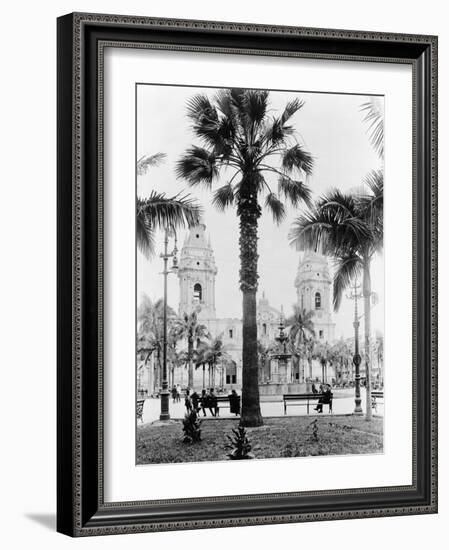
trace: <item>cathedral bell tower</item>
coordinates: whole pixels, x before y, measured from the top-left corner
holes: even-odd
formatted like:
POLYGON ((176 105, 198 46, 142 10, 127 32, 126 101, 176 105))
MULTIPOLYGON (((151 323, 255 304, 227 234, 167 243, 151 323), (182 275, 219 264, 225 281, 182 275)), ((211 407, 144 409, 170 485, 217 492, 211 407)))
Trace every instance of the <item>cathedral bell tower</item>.
POLYGON ((203 223, 190 229, 182 248, 180 257, 178 274, 180 287, 180 293, 179 314, 190 313, 195 310, 198 312, 198 318, 203 320, 208 319, 215 319, 216 314, 215 309, 215 279, 217 272, 213 251, 209 240, 206 239, 205 231, 206 227, 203 223))
POLYGON ((295 282, 295 286, 297 290, 297 302, 300 308, 305 310, 314 312, 312 319, 314 325, 315 337, 318 342, 327 342, 331 343, 334 340, 335 324, 332 319, 331 300, 331 287, 332 283, 326 256, 310 251, 306 251, 300 261, 295 282))

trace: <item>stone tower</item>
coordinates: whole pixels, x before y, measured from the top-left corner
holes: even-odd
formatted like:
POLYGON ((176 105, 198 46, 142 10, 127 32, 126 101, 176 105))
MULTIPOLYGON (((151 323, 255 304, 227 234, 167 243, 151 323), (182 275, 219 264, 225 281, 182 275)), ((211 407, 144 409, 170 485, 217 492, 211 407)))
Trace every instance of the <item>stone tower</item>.
POLYGON ((182 248, 180 257, 178 274, 180 287, 179 315, 197 310, 199 319, 215 319, 216 314, 215 309, 215 279, 217 272, 213 251, 209 240, 206 239, 205 231, 206 226, 203 224, 190 228, 182 248))
POLYGON ((332 293, 331 287, 332 283, 326 256, 307 250, 304 254, 299 264, 296 278, 294 283, 297 290, 297 302, 300 308, 305 310, 314 312, 313 320, 316 340, 330 343, 334 340, 335 324, 332 319, 331 301, 332 293))

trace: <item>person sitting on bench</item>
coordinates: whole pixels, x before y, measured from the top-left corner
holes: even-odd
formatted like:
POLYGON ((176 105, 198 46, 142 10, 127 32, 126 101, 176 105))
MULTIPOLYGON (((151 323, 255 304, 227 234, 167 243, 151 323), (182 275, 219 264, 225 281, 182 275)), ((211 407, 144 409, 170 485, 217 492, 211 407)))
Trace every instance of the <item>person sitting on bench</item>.
POLYGON ((323 405, 326 404, 330 404, 332 400, 332 394, 330 385, 327 384, 327 385, 323 387, 323 392, 322 390, 323 395, 318 401, 318 403, 314 410, 315 410, 319 413, 323 413, 323 405))

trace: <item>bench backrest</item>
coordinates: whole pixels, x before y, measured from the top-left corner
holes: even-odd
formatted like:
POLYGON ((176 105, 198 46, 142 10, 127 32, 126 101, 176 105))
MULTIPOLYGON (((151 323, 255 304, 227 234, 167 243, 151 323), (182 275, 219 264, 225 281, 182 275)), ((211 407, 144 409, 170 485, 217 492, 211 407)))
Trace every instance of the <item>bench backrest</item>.
POLYGON ((382 391, 372 391, 371 393, 372 397, 381 398, 385 397, 384 396, 384 392, 382 391))
MULTIPOLYGON (((283 397, 284 401, 293 400, 301 400, 318 399, 325 396, 321 393, 305 393, 303 394, 284 394, 283 397)), ((331 393, 331 398, 333 397, 331 393)))

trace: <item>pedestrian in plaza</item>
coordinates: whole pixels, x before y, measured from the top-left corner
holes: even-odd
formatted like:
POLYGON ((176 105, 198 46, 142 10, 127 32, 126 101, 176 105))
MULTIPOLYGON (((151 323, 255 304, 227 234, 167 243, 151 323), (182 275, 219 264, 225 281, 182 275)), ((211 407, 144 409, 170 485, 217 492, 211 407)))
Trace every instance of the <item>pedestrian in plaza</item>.
POLYGON ((213 388, 210 389, 209 403, 209 407, 213 416, 218 416, 219 414, 218 400, 213 388))
POLYGON ((180 384, 177 384, 176 388, 177 392, 177 402, 180 402, 181 400, 182 390, 180 384))
POLYGON ((197 392, 195 390, 191 395, 190 397, 193 410, 197 413, 199 412, 199 406, 200 398, 197 392))
POLYGON ((193 405, 192 400, 190 396, 190 390, 187 388, 184 401, 187 412, 188 413, 190 413, 192 411, 193 405))
POLYGON ((176 386, 173 386, 171 391, 173 402, 174 403, 176 402, 177 396, 177 391, 176 386))
POLYGON ((207 416, 206 413, 206 408, 209 408, 209 396, 206 391, 206 389, 203 389, 202 392, 200 399, 200 404, 203 414, 203 416, 207 416))
POLYGON ((322 413, 323 411, 323 405, 326 404, 330 405, 332 401, 332 394, 331 387, 328 383, 326 386, 322 388, 322 391, 323 395, 318 401, 317 407, 315 407, 315 409, 318 413, 322 413))
POLYGON ((230 404, 230 413, 232 414, 239 415, 240 413, 240 396, 236 393, 236 389, 235 391, 234 388, 228 396, 230 404))

